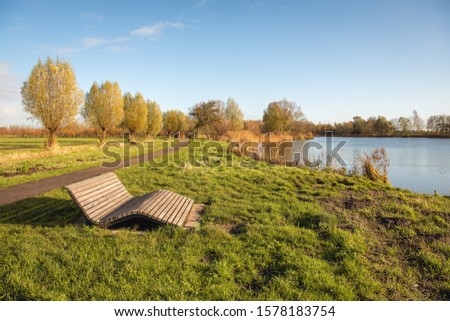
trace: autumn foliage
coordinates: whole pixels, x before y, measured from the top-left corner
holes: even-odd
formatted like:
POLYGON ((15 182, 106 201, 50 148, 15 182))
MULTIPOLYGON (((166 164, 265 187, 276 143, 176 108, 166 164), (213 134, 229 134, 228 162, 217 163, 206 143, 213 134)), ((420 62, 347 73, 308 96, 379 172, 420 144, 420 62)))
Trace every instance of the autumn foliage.
POLYGON ((33 68, 27 80, 23 85, 21 89, 24 110, 41 123, 48 132, 48 145, 51 149, 56 143, 56 133, 70 123, 74 121, 75 116, 79 114, 79 108, 82 104, 83 100, 83 93, 78 87, 76 80, 75 73, 68 62, 57 59, 54 62, 50 57, 44 63, 40 60, 33 68))

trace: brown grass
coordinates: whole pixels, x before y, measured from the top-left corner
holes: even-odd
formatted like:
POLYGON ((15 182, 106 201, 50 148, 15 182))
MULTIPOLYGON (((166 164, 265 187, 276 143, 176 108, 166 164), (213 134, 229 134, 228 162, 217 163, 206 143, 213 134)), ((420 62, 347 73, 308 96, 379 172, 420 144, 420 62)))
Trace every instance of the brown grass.
MULTIPOLYGON (((260 134, 258 135, 250 131, 246 130, 240 131, 227 131, 224 135, 220 137, 220 141, 221 140, 229 142, 231 141, 248 142, 264 142, 266 139, 266 134, 260 134)), ((289 141, 293 140, 293 136, 288 134, 283 133, 279 133, 275 134, 270 132, 270 138, 271 142, 278 142, 289 141)))
POLYGON ((32 159, 45 158, 56 155, 61 155, 71 153, 81 153, 89 150, 91 151, 100 149, 96 146, 91 145, 89 146, 57 146, 51 149, 47 149, 37 152, 22 151, 22 150, 13 153, 2 155, 0 155, 0 164, 7 165, 14 162, 28 160, 32 159))

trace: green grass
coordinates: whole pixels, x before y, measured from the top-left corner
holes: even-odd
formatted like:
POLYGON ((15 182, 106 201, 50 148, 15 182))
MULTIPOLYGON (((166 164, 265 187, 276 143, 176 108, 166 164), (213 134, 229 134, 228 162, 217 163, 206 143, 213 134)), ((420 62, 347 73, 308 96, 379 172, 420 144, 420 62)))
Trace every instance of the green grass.
POLYGON ((0 258, 0 298, 6 300, 450 300, 450 265, 449 198, 417 194, 371 182, 361 177, 349 177, 307 169, 279 167, 249 162, 246 167, 239 166, 240 159, 235 159, 231 167, 217 166, 220 161, 231 160, 231 155, 212 159, 200 154, 196 157, 211 166, 198 167, 170 165, 162 168, 132 167, 115 172, 133 195, 140 195, 156 189, 165 188, 184 194, 206 205, 200 226, 191 232, 168 226, 138 232, 132 229, 106 230, 78 223, 81 213, 64 190, 55 190, 44 195, 0 208, 0 258))
MULTIPOLYGON (((98 140, 91 138, 62 138, 58 139, 60 148, 53 151, 46 150, 44 146, 45 138, 8 138, 2 137, 0 140, 0 189, 7 187, 75 171, 82 169, 99 166, 105 161, 109 162, 115 159, 107 156, 106 156, 98 146, 98 140), (19 146, 27 146, 32 148, 23 148, 19 146), (2 148, 8 148, 2 151, 2 148)), ((108 150, 119 154, 123 157, 125 148, 129 149, 128 157, 133 157, 143 153, 147 153, 149 149, 147 144, 143 143, 143 149, 127 143, 120 147, 109 146, 108 150)), ((162 140, 153 140, 153 150, 156 151, 162 148, 162 140)))

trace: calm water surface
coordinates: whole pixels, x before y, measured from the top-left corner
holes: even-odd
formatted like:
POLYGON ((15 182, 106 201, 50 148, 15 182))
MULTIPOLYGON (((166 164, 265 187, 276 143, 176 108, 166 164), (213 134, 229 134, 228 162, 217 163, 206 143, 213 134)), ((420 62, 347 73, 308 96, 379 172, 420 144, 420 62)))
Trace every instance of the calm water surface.
MULTIPOLYGON (((421 193, 432 193, 435 191, 442 195, 450 195, 450 139, 426 138, 365 138, 333 137, 333 147, 341 140, 348 141, 340 152, 341 156, 350 168, 357 156, 364 152, 369 152, 376 148, 384 147, 387 151, 390 161, 388 177, 393 186, 404 188, 413 191, 421 193)), ((322 143, 325 147, 325 137, 318 137, 313 140, 322 143)))

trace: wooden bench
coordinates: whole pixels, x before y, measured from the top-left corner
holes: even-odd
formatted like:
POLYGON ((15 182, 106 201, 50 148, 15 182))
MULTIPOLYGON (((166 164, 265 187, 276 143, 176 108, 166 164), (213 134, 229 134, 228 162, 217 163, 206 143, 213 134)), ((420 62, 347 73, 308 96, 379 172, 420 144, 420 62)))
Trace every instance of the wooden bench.
POLYGON ((203 204, 197 204, 191 199, 168 190, 158 190, 142 196, 133 198, 128 192, 117 176, 112 172, 101 175, 73 184, 66 186, 66 188, 73 199, 81 209, 89 221, 94 224, 103 227, 108 227, 121 222, 137 217, 163 224, 171 224, 189 229, 195 227, 200 218, 200 214, 204 206, 203 204))

